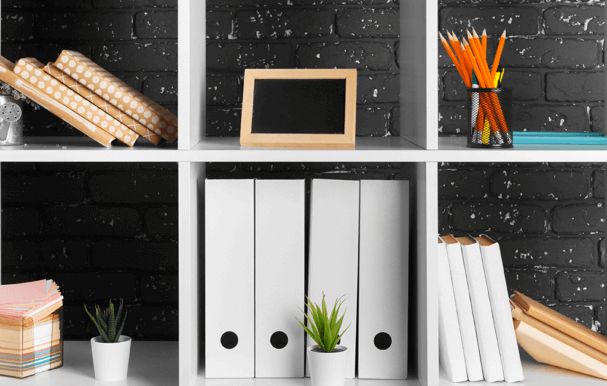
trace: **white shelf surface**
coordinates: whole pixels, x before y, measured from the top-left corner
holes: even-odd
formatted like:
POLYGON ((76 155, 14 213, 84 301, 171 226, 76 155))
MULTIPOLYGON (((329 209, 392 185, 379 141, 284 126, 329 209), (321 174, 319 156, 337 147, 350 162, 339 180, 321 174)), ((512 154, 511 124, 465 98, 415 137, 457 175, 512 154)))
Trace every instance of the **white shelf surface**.
POLYGON ((98 386, 102 385, 125 386, 169 386, 178 385, 178 342, 133 342, 130 355, 128 376, 126 380, 108 383, 96 381, 94 375, 91 347, 90 341, 65 341, 64 346, 64 364, 61 368, 37 374, 29 378, 19 379, 0 377, 0 385, 5 386, 24 386, 28 385, 45 386, 98 386))
POLYGON ((490 383, 485 381, 479 382, 473 382, 451 383, 442 367, 440 368, 439 381, 439 386, 492 386, 509 385, 532 386, 542 386, 546 385, 553 386, 604 386, 606 381, 601 379, 592 377, 571 371, 537 362, 532 357, 519 347, 523 364, 523 370, 526 381, 509 384, 505 382, 490 383))
POLYGON ((426 150, 400 137, 358 138, 355 149, 323 148, 282 148, 240 147, 239 138, 205 138, 189 150, 177 150, 176 144, 157 147, 143 140, 132 148, 121 146, 105 148, 85 137, 28 137, 24 146, 0 146, 0 162, 607 162, 607 146, 571 145, 567 146, 541 145, 520 145, 512 149, 472 149, 466 147, 466 137, 440 137, 438 150, 426 150))
MULTIPOLYGON (((198 386, 311 386, 311 378, 278 378, 274 379, 266 378, 240 379, 208 379, 204 378, 204 368, 201 368, 195 385, 198 386)), ((405 380, 386 380, 364 379, 347 379, 344 386, 420 386, 418 379, 412 375, 413 371, 409 369, 409 379, 405 380)))

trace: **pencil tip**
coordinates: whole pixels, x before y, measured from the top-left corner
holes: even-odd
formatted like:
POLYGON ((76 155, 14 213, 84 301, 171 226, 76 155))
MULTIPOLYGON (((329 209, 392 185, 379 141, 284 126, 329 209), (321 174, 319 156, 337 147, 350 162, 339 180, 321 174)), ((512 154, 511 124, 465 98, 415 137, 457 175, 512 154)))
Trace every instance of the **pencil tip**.
POLYGON ((450 41, 451 41, 453 40, 452 36, 449 31, 446 31, 447 34, 450 41))
POLYGON ((505 29, 502 35, 503 38, 506 38, 506 31, 505 29))
POLYGON ((468 38, 469 39, 473 38, 472 37, 471 33, 467 30, 466 30, 468 38))
POLYGON ((439 35, 442 42, 445 42, 445 38, 443 37, 442 33, 439 32, 439 35))
POLYGON ((474 28, 473 29, 473 36, 474 38, 478 38, 478 35, 474 28))
POLYGON ((481 35, 486 36, 487 36, 486 28, 483 30, 483 34, 481 35))

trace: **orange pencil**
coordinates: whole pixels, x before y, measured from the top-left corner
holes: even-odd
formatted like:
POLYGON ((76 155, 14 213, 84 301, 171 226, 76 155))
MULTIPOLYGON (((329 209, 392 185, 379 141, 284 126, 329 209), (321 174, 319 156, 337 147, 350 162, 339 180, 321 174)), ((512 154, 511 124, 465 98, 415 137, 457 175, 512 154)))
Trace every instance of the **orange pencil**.
POLYGON ((485 61, 487 60, 487 34, 486 29, 483 30, 482 39, 482 50, 485 61))
POLYGON ((442 34, 439 33, 440 38, 442 43, 446 50, 449 56, 453 62, 460 75, 465 82, 466 78, 466 77, 460 64, 458 60, 445 39, 442 34))
POLYGON ((492 83, 489 80, 489 71, 486 62, 482 61, 482 57, 480 43, 478 42, 478 38, 473 38, 471 34, 468 31, 469 45, 473 54, 471 59, 475 60, 477 65, 478 65, 479 71, 476 76, 479 77, 479 84, 481 79, 483 80, 486 88, 491 88, 492 83))
POLYGON ((465 76, 464 82, 469 89, 472 85, 471 74, 471 70, 468 65, 467 60, 466 62, 465 57, 461 51, 460 45, 455 36, 450 34, 447 32, 450 38, 450 42, 452 46, 454 51, 458 58, 464 74, 465 76))
MULTIPOLYGON (((492 127, 492 131, 499 143, 503 143, 503 140, 498 128, 497 121, 494 115, 495 111, 489 107, 492 106, 491 99, 487 98, 487 95, 481 93, 480 96, 482 102, 486 104, 485 109, 486 115, 489 120, 492 127)), ((469 59, 473 66, 474 70, 477 75, 481 73, 481 72, 475 59, 472 52, 472 46, 464 39, 463 39, 465 51, 469 59)), ((488 88, 485 80, 482 76, 478 76, 479 82, 482 88, 488 88)))
POLYGON ((506 31, 504 31, 501 37, 499 42, 498 47, 494 60, 491 72, 492 79, 495 79, 495 75, 497 71, 503 50, 506 40, 506 31))

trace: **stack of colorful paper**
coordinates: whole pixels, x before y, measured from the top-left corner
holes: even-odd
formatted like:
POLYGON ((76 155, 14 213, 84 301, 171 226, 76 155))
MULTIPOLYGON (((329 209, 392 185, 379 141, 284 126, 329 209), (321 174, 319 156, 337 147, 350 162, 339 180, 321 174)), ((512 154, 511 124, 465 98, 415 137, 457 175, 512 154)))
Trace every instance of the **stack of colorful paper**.
POLYGON ((63 298, 56 283, 51 280, 40 280, 32 282, 10 285, 0 285, 0 375, 18 378, 25 378, 41 372, 63 366, 62 316, 63 312, 63 298))

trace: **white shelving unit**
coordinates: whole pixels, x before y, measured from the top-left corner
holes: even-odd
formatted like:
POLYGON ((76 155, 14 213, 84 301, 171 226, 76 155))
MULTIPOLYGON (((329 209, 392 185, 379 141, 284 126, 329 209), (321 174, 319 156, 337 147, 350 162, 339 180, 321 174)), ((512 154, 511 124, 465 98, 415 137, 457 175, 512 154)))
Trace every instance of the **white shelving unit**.
MULTIPOLYGON (((178 0, 179 63, 178 68, 180 138, 177 147, 161 148, 139 144, 133 149, 122 147, 104 149, 87 139, 59 138, 27 138, 28 145, 22 148, 0 148, 0 162, 179 162, 179 349, 156 342, 147 343, 159 360, 132 362, 131 368, 141 379, 157 381, 155 363, 168 363, 178 368, 179 386, 209 385, 296 386, 311 384, 308 379, 207 380, 204 375, 204 346, 199 333, 204 328, 202 291, 204 278, 201 270, 204 265, 204 185, 206 162, 399 162, 412 184, 413 241, 411 254, 413 287, 411 291, 410 331, 412 349, 410 379, 403 381, 354 380, 346 385, 401 386, 444 386, 449 383, 440 373, 438 359, 438 311, 436 241, 438 226, 438 162, 607 162, 607 147, 588 147, 554 148, 538 146, 505 150, 471 150, 466 148, 464 138, 438 138, 438 90, 437 85, 438 51, 435 37, 438 30, 438 2, 434 0, 400 0, 401 24, 401 67, 408 69, 401 74, 401 137, 373 138, 357 138, 357 146, 354 150, 240 148, 238 138, 207 138, 205 134, 205 84, 206 4, 205 0, 178 0)), ((82 367, 66 365, 66 369, 37 376, 33 379, 52 385, 91 384, 92 363, 82 367), (71 381, 64 384, 64 373, 71 381)), ((556 384, 555 372, 526 358, 527 386, 543 385, 549 382, 556 384)), ((75 343, 67 342, 66 347, 66 362, 71 361, 72 354, 86 351, 87 342, 75 343)), ((572 376, 571 383, 587 379, 579 376, 572 376)), ((129 385, 139 383, 129 377, 129 385)), ((176 380, 161 384, 177 384, 176 380)))

